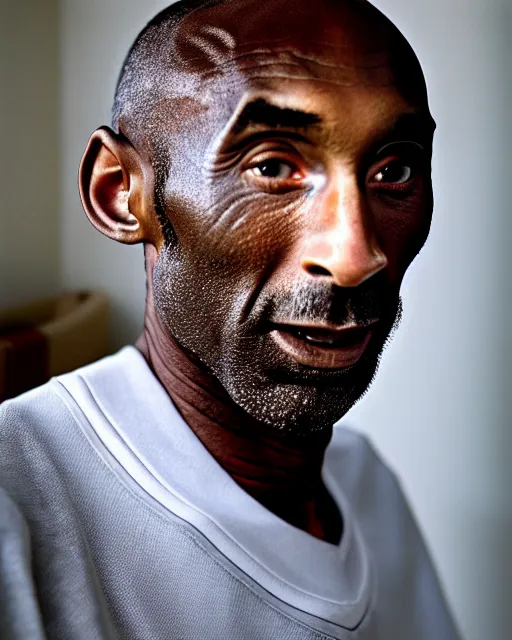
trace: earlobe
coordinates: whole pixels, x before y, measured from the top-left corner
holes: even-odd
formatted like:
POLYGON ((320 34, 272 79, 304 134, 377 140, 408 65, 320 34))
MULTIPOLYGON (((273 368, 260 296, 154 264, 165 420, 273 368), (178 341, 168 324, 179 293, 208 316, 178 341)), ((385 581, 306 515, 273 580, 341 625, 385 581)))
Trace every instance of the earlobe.
POLYGON ((90 222, 105 235, 117 241, 128 244, 144 242, 154 242, 153 234, 154 226, 151 219, 151 213, 147 197, 151 192, 146 183, 144 169, 137 152, 125 137, 117 134, 107 127, 102 127, 92 134, 82 160, 79 173, 79 184, 82 203, 90 222))

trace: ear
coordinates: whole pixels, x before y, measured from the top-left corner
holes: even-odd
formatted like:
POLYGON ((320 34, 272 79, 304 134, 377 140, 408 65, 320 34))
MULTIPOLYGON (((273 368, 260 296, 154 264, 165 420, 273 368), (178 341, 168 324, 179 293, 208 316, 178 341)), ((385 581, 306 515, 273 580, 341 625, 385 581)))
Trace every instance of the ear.
POLYGON ((79 173, 79 187, 83 206, 91 223, 105 235, 117 241, 127 244, 133 244, 143 242, 153 244, 159 249, 163 241, 160 225, 154 212, 153 191, 154 180, 151 165, 143 162, 136 150, 122 134, 117 134, 107 127, 101 127, 92 134, 81 162, 79 173))

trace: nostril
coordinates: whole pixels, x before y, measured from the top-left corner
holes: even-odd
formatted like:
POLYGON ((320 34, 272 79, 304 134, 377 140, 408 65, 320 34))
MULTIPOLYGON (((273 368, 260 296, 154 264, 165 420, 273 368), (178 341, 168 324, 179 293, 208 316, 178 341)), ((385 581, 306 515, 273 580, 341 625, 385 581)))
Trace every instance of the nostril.
POLYGON ((306 270, 310 275, 314 275, 331 276, 331 273, 325 268, 318 265, 307 265, 306 270))

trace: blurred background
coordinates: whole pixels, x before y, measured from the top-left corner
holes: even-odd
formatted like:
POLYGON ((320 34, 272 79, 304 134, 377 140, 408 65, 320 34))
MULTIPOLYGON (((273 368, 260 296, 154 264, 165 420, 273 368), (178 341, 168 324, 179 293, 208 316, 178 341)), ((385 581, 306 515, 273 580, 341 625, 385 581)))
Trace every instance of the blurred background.
MULTIPOLYGON (((512 626, 512 473, 512 356, 510 332, 512 305, 509 281, 512 274, 512 235, 510 150, 512 146, 512 0, 375 0, 374 4, 393 20, 415 48, 427 78, 432 112, 437 122, 433 170, 435 201, 434 219, 428 243, 410 268, 403 285, 404 315, 401 327, 384 355, 379 374, 368 394, 341 422, 368 433, 388 463, 398 472, 429 545, 455 616, 466 640, 507 640, 512 626)), ((110 108, 117 75, 128 48, 142 26, 169 2, 154 0, 29 0, 1 3, 0 36, 0 128, 2 144, 0 182, 0 313, 33 300, 81 290, 104 291, 108 296, 111 308, 106 349, 111 352, 135 340, 142 328, 145 286, 142 247, 125 247, 109 241, 93 229, 82 212, 77 189, 77 169, 90 134, 98 125, 110 123, 110 108)))

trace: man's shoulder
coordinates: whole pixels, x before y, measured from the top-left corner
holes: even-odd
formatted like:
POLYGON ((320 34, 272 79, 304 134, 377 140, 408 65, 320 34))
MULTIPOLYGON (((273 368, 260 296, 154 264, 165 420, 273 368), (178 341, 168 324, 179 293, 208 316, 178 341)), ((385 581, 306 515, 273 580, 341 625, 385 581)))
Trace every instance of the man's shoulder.
POLYGON ((43 486, 47 485, 54 473, 55 456, 59 458, 63 455, 62 449, 69 443, 73 445, 74 420, 62 400, 54 390, 54 380, 14 398, 3 402, 0 406, 0 488, 17 504, 28 503, 43 486))
POLYGON ((7 400, 0 404, 0 441, 13 436, 22 437, 25 433, 27 428, 37 428, 52 422, 59 418, 66 410, 65 406, 55 392, 55 378, 41 386, 26 392, 12 399, 7 400))
POLYGON ((81 383, 87 386, 88 381, 102 375, 105 380, 117 370, 123 370, 117 354, 102 359, 70 372, 54 377, 43 385, 0 403, 0 446, 6 446, 14 439, 19 445, 25 440, 32 440, 36 437, 54 434, 62 428, 63 424, 73 421, 74 408, 80 405, 81 399, 73 393, 73 389, 81 383))
POLYGON ((335 426, 332 440, 326 452, 326 464, 328 472, 343 489, 348 499, 355 504, 364 504, 365 508, 380 509, 385 502, 388 506, 391 502, 398 508, 403 509, 406 504, 406 499, 401 482, 396 473, 385 459, 369 435, 345 426, 335 426))
POLYGON ((332 439, 327 450, 327 454, 331 459, 335 459, 347 464, 351 461, 359 467, 363 466, 366 468, 369 466, 379 468, 389 473, 393 473, 374 443, 372 437, 368 434, 343 424, 334 426, 332 439))

